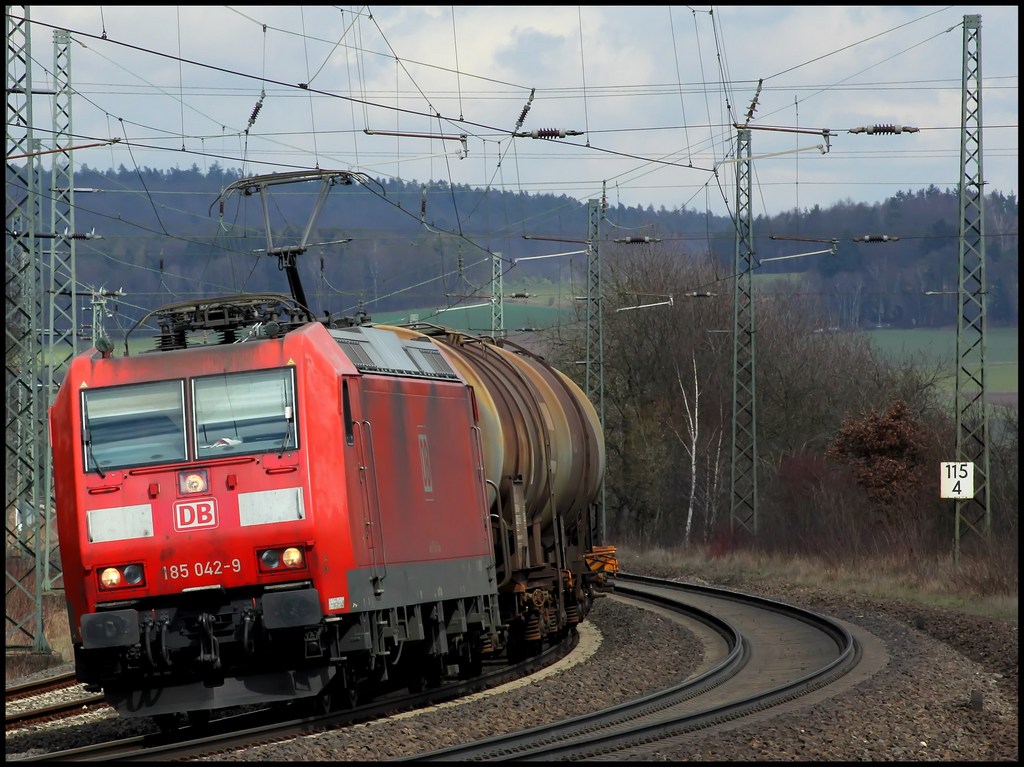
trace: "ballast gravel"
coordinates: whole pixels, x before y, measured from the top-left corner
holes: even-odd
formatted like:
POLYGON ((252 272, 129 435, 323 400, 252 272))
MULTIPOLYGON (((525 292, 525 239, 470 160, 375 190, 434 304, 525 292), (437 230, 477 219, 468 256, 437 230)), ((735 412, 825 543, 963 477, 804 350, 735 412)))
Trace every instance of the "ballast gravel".
MULTIPOLYGON (((725 584, 731 589, 767 596, 838 618, 868 631, 884 643, 889 659, 883 668, 853 688, 818 703, 745 724, 656 750, 649 759, 669 761, 1018 761, 1018 629, 1016 620, 995 620, 942 609, 752 580, 725 584)), ((580 630, 581 640, 573 659, 541 678, 462 702, 346 729, 207 757, 207 761, 384 761, 535 726, 602 708, 646 694, 687 678, 700 663, 700 648, 691 634, 660 614, 600 598, 580 630)), ((6 733, 7 759, 25 754, 28 748, 60 749, 87 742, 150 731, 151 725, 104 711, 6 733)), ((667 572, 647 572, 660 577, 671 577, 667 572)))

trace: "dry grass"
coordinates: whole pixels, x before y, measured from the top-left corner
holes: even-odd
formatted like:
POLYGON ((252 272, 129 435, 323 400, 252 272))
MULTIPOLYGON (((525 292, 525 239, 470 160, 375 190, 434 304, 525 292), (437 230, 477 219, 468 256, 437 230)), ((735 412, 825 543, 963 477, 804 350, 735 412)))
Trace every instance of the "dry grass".
POLYGON ((785 583, 796 586, 822 587, 885 599, 894 599, 950 608, 992 617, 1016 619, 1018 607, 1017 587, 1018 573, 1014 548, 1012 569, 1000 560, 979 561, 962 558, 959 568, 954 565, 952 557, 913 560, 893 557, 878 557, 869 561, 861 558, 854 568, 832 558, 827 560, 808 557, 785 557, 752 551, 736 550, 713 557, 704 548, 676 549, 653 548, 642 551, 619 547, 620 566, 624 572, 649 572, 661 576, 674 575, 726 586, 735 580, 756 578, 785 583))

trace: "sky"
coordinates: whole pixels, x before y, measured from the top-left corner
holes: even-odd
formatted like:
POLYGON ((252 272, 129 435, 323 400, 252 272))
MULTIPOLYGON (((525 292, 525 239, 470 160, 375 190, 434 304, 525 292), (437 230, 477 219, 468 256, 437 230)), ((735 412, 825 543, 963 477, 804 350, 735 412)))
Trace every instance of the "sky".
MULTIPOLYGON (((72 159, 76 168, 232 168, 248 175, 307 169, 349 170, 422 184, 463 184, 522 193, 563 195, 583 201, 607 196, 608 204, 727 213, 735 209, 737 124, 750 127, 753 214, 775 214, 843 202, 881 202, 900 191, 955 187, 960 178, 964 16, 980 15, 982 162, 988 192, 1018 193, 1018 7, 1010 6, 60 6, 29 6, 33 91, 54 87, 54 31, 70 30, 72 159), (915 126, 919 130, 871 135, 850 130, 873 125, 915 126)), ((33 97, 33 134, 44 148, 54 148, 52 96, 33 97)))

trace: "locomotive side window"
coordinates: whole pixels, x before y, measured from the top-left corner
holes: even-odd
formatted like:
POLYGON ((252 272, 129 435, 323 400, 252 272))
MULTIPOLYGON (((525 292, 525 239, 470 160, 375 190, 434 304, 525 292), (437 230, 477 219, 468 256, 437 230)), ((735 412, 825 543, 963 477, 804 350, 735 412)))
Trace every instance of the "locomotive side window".
POLYGON ((184 387, 181 379, 131 385, 82 390, 83 448, 83 464, 88 471, 182 461, 186 460, 185 443, 184 387))
POLYGON ((294 374, 292 367, 203 377, 192 380, 196 443, 196 456, 198 460, 229 455, 290 450, 298 448, 299 438, 296 419, 294 374))
POLYGON ((347 380, 342 382, 343 413, 346 442, 349 446, 354 445, 354 433, 348 382, 347 380))

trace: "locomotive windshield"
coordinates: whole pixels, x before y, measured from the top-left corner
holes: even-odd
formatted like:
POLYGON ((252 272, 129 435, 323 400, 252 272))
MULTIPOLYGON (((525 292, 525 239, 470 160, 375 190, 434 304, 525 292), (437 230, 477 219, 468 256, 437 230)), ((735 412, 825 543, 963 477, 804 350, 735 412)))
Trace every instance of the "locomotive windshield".
MULTIPOLYGON (((82 390, 83 444, 83 464, 87 471, 103 472, 112 469, 188 461, 186 446, 186 410, 184 381, 180 379, 82 390)), ((295 383, 292 368, 283 368, 194 378, 191 385, 195 440, 194 460, 261 452, 281 452, 298 448, 298 433, 295 418, 295 383)))
POLYGON ((298 436, 295 421, 294 375, 291 367, 203 377, 193 379, 193 395, 197 460, 243 453, 280 451, 298 448, 298 436))
POLYGON ((181 461, 186 459, 183 380, 157 382, 83 390, 82 397, 84 465, 87 471, 102 471, 106 469, 181 461))

